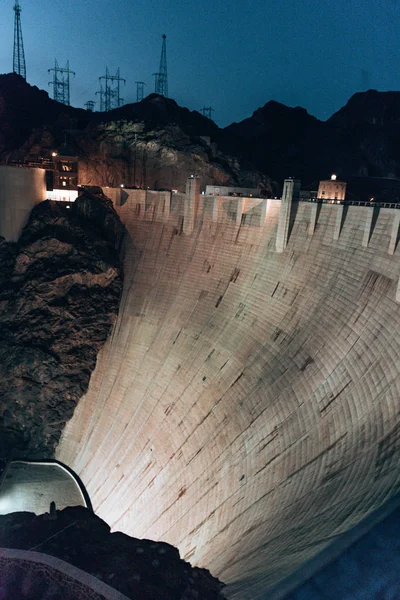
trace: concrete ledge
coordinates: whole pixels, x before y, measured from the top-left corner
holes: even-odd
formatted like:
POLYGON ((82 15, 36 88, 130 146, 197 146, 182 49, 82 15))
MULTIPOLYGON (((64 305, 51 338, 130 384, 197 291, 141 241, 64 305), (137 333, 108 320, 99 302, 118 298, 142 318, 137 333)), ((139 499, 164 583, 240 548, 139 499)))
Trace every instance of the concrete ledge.
POLYGON ((393 255, 396 249, 398 241, 399 235, 400 219, 400 215, 399 211, 395 211, 393 218, 389 247, 388 252, 391 255, 393 255))
POLYGON ((10 462, 7 470, 8 476, 3 480, 0 490, 0 514, 6 514, 10 512, 25 511, 30 511, 41 514, 49 510, 50 502, 54 501, 58 509, 79 505, 92 510, 91 502, 86 490, 78 476, 68 467, 56 460, 42 461, 32 461, 16 460, 10 462))
MULTIPOLYGON (((43 565, 47 566, 46 571, 55 571, 64 575, 63 579, 64 587, 69 588, 75 583, 79 584, 79 587, 84 586, 89 589, 83 591, 82 598, 95 598, 97 594, 108 600, 129 600, 126 596, 117 591, 93 576, 64 561, 52 556, 32 551, 19 550, 0 548, 0 560, 3 564, 3 568, 0 576, 3 588, 4 580, 7 574, 4 570, 4 564, 17 567, 26 566, 28 571, 30 563, 38 575, 43 572, 43 565), (94 594, 89 594, 91 590, 94 594)), ((21 587, 25 582, 21 580, 21 587)))

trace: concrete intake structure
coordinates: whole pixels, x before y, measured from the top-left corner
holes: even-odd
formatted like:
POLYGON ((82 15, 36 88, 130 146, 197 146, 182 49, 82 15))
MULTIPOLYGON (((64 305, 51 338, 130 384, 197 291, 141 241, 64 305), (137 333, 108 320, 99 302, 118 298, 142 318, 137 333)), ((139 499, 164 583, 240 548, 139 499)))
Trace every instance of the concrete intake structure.
POLYGON ((138 200, 146 212, 137 209, 133 190, 116 208, 127 229, 124 290, 119 317, 111 336, 101 352, 88 390, 65 429, 56 457, 74 469, 86 486, 96 513, 114 528, 134 536, 166 541, 177 546, 186 560, 207 568, 227 584, 227 597, 240 599, 262 599, 271 587, 400 490, 400 429, 398 421, 400 377, 400 304, 396 299, 400 271, 397 210, 382 208, 373 220, 369 208, 350 206, 340 213, 338 205, 299 202, 284 241, 277 253, 277 234, 281 201, 199 197, 191 233, 185 234, 185 198, 172 195, 170 204, 156 194, 138 200))

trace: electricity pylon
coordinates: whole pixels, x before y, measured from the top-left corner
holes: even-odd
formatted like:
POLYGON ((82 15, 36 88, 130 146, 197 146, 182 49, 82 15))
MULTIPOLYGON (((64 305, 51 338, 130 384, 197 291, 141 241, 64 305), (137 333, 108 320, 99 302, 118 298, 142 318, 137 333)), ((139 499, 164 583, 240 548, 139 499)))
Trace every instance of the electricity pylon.
POLYGON ((53 80, 48 84, 53 86, 53 99, 57 101, 66 105, 70 105, 70 76, 71 74, 75 76, 75 72, 71 71, 69 67, 69 60, 64 68, 60 68, 56 59, 55 60, 55 65, 52 69, 48 69, 49 73, 53 72, 53 80))
POLYGON ((143 100, 144 94, 144 89, 145 83, 141 81, 136 81, 137 91, 137 97, 136 101, 139 102, 142 100, 143 100))
POLYGON ((106 112, 119 107, 123 105, 123 100, 120 96, 120 81, 126 83, 126 80, 120 77, 120 71, 119 67, 115 75, 110 75, 107 66, 106 69, 106 75, 99 77, 100 90, 95 93, 100 95, 100 112, 106 112))
POLYGON ((213 108, 211 106, 209 107, 203 107, 200 111, 203 115, 204 116, 211 120, 212 120, 212 112, 215 112, 213 108))
POLYGON ((160 62, 159 72, 152 74, 155 78, 155 93, 163 96, 168 97, 168 85, 167 68, 166 45, 166 36, 167 35, 163 34, 162 39, 162 48, 160 62))
POLYGON ((14 38, 13 61, 13 72, 14 72, 20 75, 26 80, 26 67, 22 34, 21 21, 21 8, 18 0, 16 0, 13 9, 15 13, 14 26, 14 38))

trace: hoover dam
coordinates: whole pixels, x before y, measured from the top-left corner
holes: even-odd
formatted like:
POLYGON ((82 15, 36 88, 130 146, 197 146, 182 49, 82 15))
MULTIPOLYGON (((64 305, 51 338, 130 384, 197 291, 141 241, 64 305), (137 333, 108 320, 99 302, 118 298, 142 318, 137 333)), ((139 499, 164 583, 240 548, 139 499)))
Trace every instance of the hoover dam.
POLYGON ((398 400, 400 383, 400 307, 398 295, 400 268, 398 241, 400 211, 392 208, 298 202, 288 207, 283 200, 195 197, 136 191, 112 201, 125 227, 124 286, 117 323, 98 357, 87 394, 80 401, 63 434, 55 457, 73 469, 84 482, 96 513, 118 531, 177 545, 183 558, 209 570, 227 584, 226 596, 233 599, 266 599, 267 591, 400 490, 400 437, 398 400))

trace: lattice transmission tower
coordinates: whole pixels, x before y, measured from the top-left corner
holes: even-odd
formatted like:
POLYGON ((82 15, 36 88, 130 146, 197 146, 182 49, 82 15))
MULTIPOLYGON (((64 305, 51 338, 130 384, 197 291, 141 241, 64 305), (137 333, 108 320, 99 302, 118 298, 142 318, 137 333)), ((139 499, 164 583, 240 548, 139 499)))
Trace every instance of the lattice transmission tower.
POLYGON ((212 112, 215 112, 213 108, 211 106, 209 107, 203 107, 200 111, 203 115, 204 116, 211 120, 212 120, 212 112))
POLYGON ((155 93, 163 96, 168 97, 168 86, 167 67, 166 44, 166 36, 167 35, 163 34, 162 39, 162 47, 160 63, 159 72, 152 74, 155 78, 155 93))
POLYGON ((67 61, 66 66, 62 68, 58 66, 57 60, 55 58, 55 65, 52 69, 48 69, 48 73, 53 72, 53 80, 48 84, 53 86, 53 99, 57 101, 66 105, 70 105, 70 75, 75 76, 75 72, 71 71, 69 67, 69 61, 67 61))
POLYGON ((137 92, 136 101, 139 102, 144 99, 144 89, 145 83, 141 81, 136 81, 137 92))
POLYGON ((106 75, 99 77, 100 90, 95 93, 100 95, 100 112, 106 112, 118 108, 123 105, 123 100, 120 96, 120 86, 121 82, 126 83, 126 80, 120 77, 120 68, 117 69, 116 75, 110 75, 107 66, 106 69, 106 75))
POLYGON ((89 100, 91 101, 87 101, 84 105, 87 111, 92 112, 94 111, 95 101, 89 100))
POLYGON ((22 34, 21 19, 21 8, 18 0, 16 0, 13 9, 15 13, 14 24, 14 38, 13 61, 13 72, 14 72, 20 75, 26 80, 26 67, 24 50, 22 34))

